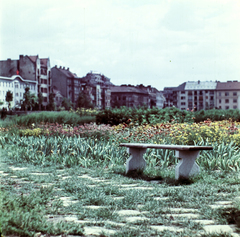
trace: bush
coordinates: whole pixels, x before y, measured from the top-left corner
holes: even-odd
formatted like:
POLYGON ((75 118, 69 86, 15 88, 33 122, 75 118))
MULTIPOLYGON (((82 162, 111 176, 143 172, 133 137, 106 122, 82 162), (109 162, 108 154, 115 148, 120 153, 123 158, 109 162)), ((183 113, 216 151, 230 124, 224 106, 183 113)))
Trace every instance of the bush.
POLYGON ((47 112, 33 113, 13 118, 14 123, 18 125, 31 126, 32 124, 47 123, 69 124, 73 125, 77 125, 87 123, 95 122, 96 119, 95 116, 84 116, 82 117, 75 113, 71 113, 67 111, 62 111, 60 112, 47 112))
POLYGON ((106 109, 99 112, 96 117, 96 121, 98 124, 105 123, 103 124, 117 125, 123 123, 129 124, 131 122, 136 125, 149 124, 154 124, 166 122, 176 122, 180 123, 185 122, 193 122, 193 113, 188 111, 183 111, 178 109, 174 107, 168 108, 163 109, 155 108, 150 109, 145 107, 133 108, 129 108, 123 106, 123 107, 111 109, 106 109))

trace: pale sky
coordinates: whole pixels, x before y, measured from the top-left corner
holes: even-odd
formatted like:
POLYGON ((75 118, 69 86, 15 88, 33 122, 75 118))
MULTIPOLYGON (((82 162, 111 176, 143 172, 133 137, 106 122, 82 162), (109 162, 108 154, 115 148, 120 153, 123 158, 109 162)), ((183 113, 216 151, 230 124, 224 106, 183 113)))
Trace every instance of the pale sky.
POLYGON ((49 57, 52 67, 56 65, 67 67, 81 78, 91 71, 96 71, 110 78, 112 83, 117 85, 124 84, 136 84, 150 85, 161 91, 164 87, 175 86, 187 81, 216 81, 240 80, 240 0, 234 0, 33 0, 0 0, 0 60, 6 60, 7 58, 18 59, 20 54, 27 55, 37 55, 41 58, 49 57))

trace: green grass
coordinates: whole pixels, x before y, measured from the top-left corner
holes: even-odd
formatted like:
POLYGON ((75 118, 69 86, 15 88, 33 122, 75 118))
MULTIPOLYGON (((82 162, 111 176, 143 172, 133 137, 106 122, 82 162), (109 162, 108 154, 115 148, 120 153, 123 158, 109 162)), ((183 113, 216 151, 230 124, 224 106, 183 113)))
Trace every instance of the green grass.
POLYGON ((166 215, 173 213, 170 208, 195 208, 202 219, 214 220, 216 224, 237 224, 239 228, 239 200, 234 198, 239 196, 240 175, 236 172, 214 171, 203 170, 200 174, 185 184, 174 180, 174 166, 165 168, 148 166, 144 173, 133 177, 126 176, 124 164, 119 162, 106 167, 106 163, 97 162, 84 168, 79 165, 75 165, 70 168, 54 162, 44 166, 41 164, 17 160, 7 155, 7 150, 1 150, 2 158, 1 170, 9 174, 2 177, 3 206, 0 218, 4 235, 33 236, 37 233, 56 235, 82 235, 84 227, 95 225, 117 231, 110 236, 210 236, 231 236, 227 234, 204 234, 202 225, 197 223, 190 219, 178 218, 171 219, 166 215), (118 211, 130 209, 141 212, 146 219, 128 224, 118 211), (183 228, 184 232, 171 232, 167 230, 159 232, 149 227, 157 225, 173 226, 183 228), (213 210, 208 206, 218 201, 234 201, 234 206, 227 209, 218 208, 213 210), (67 222, 59 217, 73 216, 83 223, 67 222), (68 197, 75 201, 67 207, 61 197, 68 197), (149 188, 144 190, 133 188, 128 190, 124 185, 149 188), (11 166, 28 168, 23 170, 12 170, 11 166), (100 206, 102 209, 90 209, 86 206, 100 206), (46 175, 35 175, 41 173, 46 175), (159 197, 168 199, 158 199, 159 197))
POLYGON ((45 123, 49 123, 68 124, 73 125, 73 126, 86 123, 95 122, 96 120, 95 116, 79 116, 78 114, 69 112, 70 111, 53 112, 49 112, 43 111, 45 112, 38 112, 25 115, 17 116, 16 116, 12 119, 14 124, 27 126, 31 126, 33 123, 36 124, 44 122, 45 123))

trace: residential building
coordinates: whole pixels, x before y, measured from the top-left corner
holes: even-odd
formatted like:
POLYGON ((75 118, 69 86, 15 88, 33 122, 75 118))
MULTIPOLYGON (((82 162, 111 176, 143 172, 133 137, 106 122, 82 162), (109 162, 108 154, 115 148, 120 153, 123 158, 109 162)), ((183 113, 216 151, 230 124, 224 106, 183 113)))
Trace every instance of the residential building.
POLYGON ((46 107, 49 101, 49 96, 51 85, 51 78, 50 69, 51 71, 50 63, 50 59, 48 58, 40 59, 38 55, 35 56, 21 55, 20 54, 19 59, 15 60, 9 59, 0 61, 0 76, 7 77, 11 77, 15 75, 19 75, 25 81, 33 81, 37 83, 37 90, 36 95, 41 92, 43 95, 43 106, 45 106, 46 107))
POLYGON ((13 100, 11 103, 11 108, 19 108, 20 106, 20 100, 24 99, 23 98, 23 94, 25 93, 25 88, 28 87, 29 87, 31 93, 36 94, 37 94, 37 88, 38 86, 37 81, 27 80, 23 79, 20 75, 15 75, 10 77, 0 76, 0 102, 4 102, 3 103, 0 107, 1 108, 5 107, 6 108, 8 107, 8 103, 6 101, 6 97, 7 91, 11 91, 13 94, 13 100))
POLYGON ((64 97, 70 99, 74 104, 78 96, 82 89, 81 82, 80 78, 74 73, 73 73, 67 68, 60 66, 61 67, 54 66, 56 67, 51 68, 51 72, 52 84, 54 90, 58 90, 60 94, 64 97))
POLYGON ((145 86, 142 84, 138 85, 135 87, 143 90, 147 92, 148 92, 149 96, 149 107, 151 108, 155 107, 159 108, 163 108, 165 100, 165 97, 163 96, 163 92, 156 89, 156 88, 149 86, 151 85, 145 86))
POLYGON ((110 107, 111 92, 108 85, 114 85, 110 81, 110 79, 98 73, 89 72, 85 77, 79 77, 74 73, 70 72, 69 68, 55 66, 51 69, 52 83, 54 89, 59 91, 62 96, 71 100, 71 102, 75 103, 78 97, 80 92, 83 91, 88 95, 91 101, 95 108, 101 109, 102 108, 106 108, 110 107))
POLYGON ((182 110, 190 109, 188 110, 202 110, 217 108, 226 110, 227 109, 240 109, 240 82, 236 81, 218 82, 220 81, 189 81, 184 83, 177 87, 168 87, 164 88, 164 95, 166 99, 165 107, 175 106, 182 110))
POLYGON ((240 82, 236 81, 229 81, 225 82, 217 82, 216 95, 216 106, 217 108, 226 110, 229 109, 240 109, 240 82))
POLYGON ((86 76, 81 79, 82 83, 83 83, 92 90, 88 89, 89 93, 90 91, 90 96, 92 100, 93 105, 97 108, 100 109, 110 108, 111 104, 111 92, 110 87, 114 85, 110 82, 110 78, 107 77, 97 72, 90 71, 90 73, 87 73, 86 76))
POLYGON ((131 85, 122 85, 120 86, 112 86, 110 87, 111 91, 111 107, 122 107, 120 106, 132 107, 145 106, 149 107, 150 103, 149 93, 148 92, 144 90, 131 85))
MULTIPOLYGON (((190 110, 194 109, 197 110, 208 109, 212 109, 216 107, 216 93, 215 93, 217 85, 217 81, 187 81, 185 87, 185 92, 186 96, 185 97, 187 101, 186 102, 186 106, 181 108, 181 104, 178 104, 180 109, 184 109, 188 108, 190 110)), ((181 103, 183 103, 181 99, 183 95, 181 95, 180 102, 181 103)))

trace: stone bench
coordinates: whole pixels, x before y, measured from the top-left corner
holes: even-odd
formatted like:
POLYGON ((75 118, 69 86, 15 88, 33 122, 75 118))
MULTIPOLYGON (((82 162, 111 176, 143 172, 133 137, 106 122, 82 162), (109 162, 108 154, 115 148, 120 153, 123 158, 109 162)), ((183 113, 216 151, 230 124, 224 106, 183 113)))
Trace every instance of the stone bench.
POLYGON ((132 171, 136 171, 138 170, 143 171, 146 165, 146 162, 143 156, 148 148, 161 149, 168 149, 175 150, 175 157, 182 159, 177 165, 175 169, 175 180, 183 179, 187 179, 191 176, 197 175, 200 171, 199 167, 195 161, 199 154, 200 150, 211 150, 214 148, 211 146, 205 146, 183 145, 167 145, 161 144, 127 143, 121 143, 120 146, 128 148, 128 153, 130 153, 130 156, 126 163, 126 172, 127 174, 132 171))

